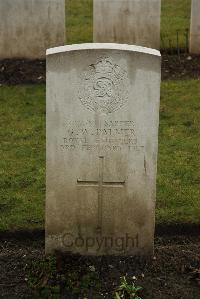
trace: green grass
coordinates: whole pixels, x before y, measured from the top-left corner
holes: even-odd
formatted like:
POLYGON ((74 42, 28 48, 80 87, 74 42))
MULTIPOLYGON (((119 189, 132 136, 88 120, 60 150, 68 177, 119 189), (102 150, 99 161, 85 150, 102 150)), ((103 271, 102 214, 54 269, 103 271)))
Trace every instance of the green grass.
MULTIPOLYGON (((161 34, 162 38, 161 43, 161 47, 169 47, 170 41, 171 39, 171 46, 176 47, 177 29, 179 32, 180 38, 180 47, 185 47, 186 43, 185 33, 185 29, 189 28, 190 22, 190 14, 191 0, 162 0, 161 25, 161 34)), ((75 43, 92 42, 92 27, 93 19, 92 21, 93 9, 92 0, 66 0, 66 31, 67 43, 70 44, 75 43)))
POLYGON ((200 89, 199 81, 187 80, 189 81, 166 81, 162 82, 161 97, 160 119, 159 142, 158 168, 157 187, 157 222, 200 222, 200 204, 199 206, 200 191, 199 187, 200 183, 200 137, 199 133, 200 129, 200 103, 199 99, 200 89))
MULTIPOLYGON (((43 228, 44 224, 45 180, 45 85, 28 85, 21 86, 0 87, 0 109, 1 145, 0 152, 1 156, 0 165, 0 230, 43 228)), ((198 223, 200 219, 200 209, 199 200, 200 196, 198 175, 200 163, 199 146, 200 142, 199 133, 199 115, 200 105, 199 101, 200 87, 199 81, 168 81, 162 82, 161 95, 158 168, 157 185, 157 207, 156 214, 157 222, 167 223, 172 222, 189 222, 198 223)))
POLYGON ((45 94, 44 86, 35 86, 0 87, 0 124, 1 130, 0 134, 1 142, 0 153, 1 157, 0 164, 0 230, 8 229, 34 228, 43 226, 44 218, 44 204, 45 184, 44 180, 45 174, 45 94))
POLYGON ((66 0, 66 34, 67 44, 90 42, 94 41, 93 40, 92 34, 92 26, 93 22, 92 18, 93 10, 92 0, 66 0))
POLYGON ((162 0, 161 13, 161 47, 165 48, 169 48, 171 43, 171 47, 176 47, 177 41, 177 31, 179 31, 179 46, 184 48, 185 46, 186 48, 186 41, 185 30, 190 27, 190 22, 191 4, 191 0, 162 0))

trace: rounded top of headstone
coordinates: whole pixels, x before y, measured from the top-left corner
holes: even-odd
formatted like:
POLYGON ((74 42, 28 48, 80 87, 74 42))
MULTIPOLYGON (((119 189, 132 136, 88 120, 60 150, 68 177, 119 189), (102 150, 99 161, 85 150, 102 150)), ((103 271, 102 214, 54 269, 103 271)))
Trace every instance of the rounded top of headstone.
POLYGON ((84 44, 76 44, 68 45, 47 49, 46 54, 48 56, 53 54, 57 54, 67 52, 73 51, 88 50, 120 50, 124 51, 137 52, 161 57, 160 51, 159 51, 155 49, 145 47, 133 45, 124 44, 110 43, 86 43, 84 44))

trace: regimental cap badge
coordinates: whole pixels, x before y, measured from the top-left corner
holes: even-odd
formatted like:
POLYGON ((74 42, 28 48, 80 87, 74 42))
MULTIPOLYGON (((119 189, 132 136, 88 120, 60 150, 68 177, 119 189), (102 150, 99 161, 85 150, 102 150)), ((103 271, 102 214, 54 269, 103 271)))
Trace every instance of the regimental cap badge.
POLYGON ((88 109, 92 111, 104 113, 108 114, 113 112, 117 110, 123 106, 127 102, 128 98, 128 94, 129 86, 128 82, 127 71, 123 68, 117 64, 109 57, 100 57, 95 64, 89 65, 82 75, 81 78, 79 93, 79 98, 83 105, 88 109))

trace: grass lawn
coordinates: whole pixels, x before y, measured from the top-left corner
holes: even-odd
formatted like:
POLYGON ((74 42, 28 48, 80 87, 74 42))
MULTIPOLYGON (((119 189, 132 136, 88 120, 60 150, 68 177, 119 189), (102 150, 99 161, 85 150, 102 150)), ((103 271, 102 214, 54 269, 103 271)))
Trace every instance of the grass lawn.
POLYGON ((179 46, 184 48, 185 46, 186 48, 186 41, 185 30, 190 28, 191 1, 192 0, 162 0, 161 13, 161 48, 169 48, 170 46, 170 42, 172 47, 176 47, 177 41, 177 31, 179 31, 179 46))
POLYGON ((0 130, 1 142, 0 153, 1 157, 0 164, 0 230, 15 228, 21 228, 42 227, 44 222, 44 207, 45 185, 45 90, 44 85, 31 86, 5 87, 0 87, 0 130))
MULTIPOLYGON (((176 33, 179 29, 180 39, 180 47, 185 47, 185 29, 189 28, 190 22, 190 14, 191 0, 162 0, 161 25, 161 37, 162 35, 161 47, 169 47, 169 39, 171 40, 171 44, 174 48, 176 45, 176 33)), ((66 0, 66 31, 67 43, 70 44, 75 43, 92 42, 92 28, 93 0, 66 0)))
POLYGON ((92 16, 93 14, 93 1, 91 0, 66 0, 66 36, 67 44, 90 42, 94 41, 92 36, 93 34, 92 28, 93 24, 92 16))
POLYGON ((199 206, 200 191, 199 187, 200 183, 200 175, 199 171, 200 165, 200 118, 199 120, 200 106, 199 98, 200 90, 199 80, 189 80, 187 81, 162 81, 161 90, 160 124, 159 135, 158 175, 157 178, 157 211, 156 209, 157 222, 200 222, 200 204, 199 206))
MULTIPOLYGON (((44 228, 45 175, 45 85, 28 85, 23 86, 0 87, 0 109, 1 145, 0 152, 1 156, 0 165, 0 230, 44 228)), ((198 176, 200 158, 198 144, 200 144, 199 131, 199 113, 200 105, 199 100, 200 88, 199 81, 187 80, 189 81, 162 81, 161 96, 159 145, 157 191, 157 208, 156 212, 157 222, 167 223, 172 222, 191 222, 196 223, 200 220, 200 216, 198 176)))

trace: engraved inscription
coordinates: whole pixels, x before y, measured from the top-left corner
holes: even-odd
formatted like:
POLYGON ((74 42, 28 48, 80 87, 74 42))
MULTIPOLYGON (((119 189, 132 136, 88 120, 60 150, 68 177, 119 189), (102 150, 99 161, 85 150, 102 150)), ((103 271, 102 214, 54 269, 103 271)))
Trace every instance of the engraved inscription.
POLYGON ((139 145, 137 139, 135 125, 134 121, 124 120, 125 121, 119 120, 121 121, 106 120, 102 122, 101 126, 96 127, 95 121, 91 120, 80 121, 76 120, 66 120, 65 125, 65 134, 61 142, 61 148, 68 150, 94 151, 98 150, 102 151, 120 151, 126 149, 130 151, 140 151, 143 146, 139 145))
POLYGON ((88 109, 92 111, 104 113, 108 114, 113 112, 117 110, 123 106, 127 102, 128 98, 128 93, 129 87, 128 82, 127 71, 123 68, 117 64, 113 62, 111 58, 107 57, 101 57, 95 64, 91 64, 83 73, 81 77, 80 87, 79 92, 79 98, 82 104, 88 109))

